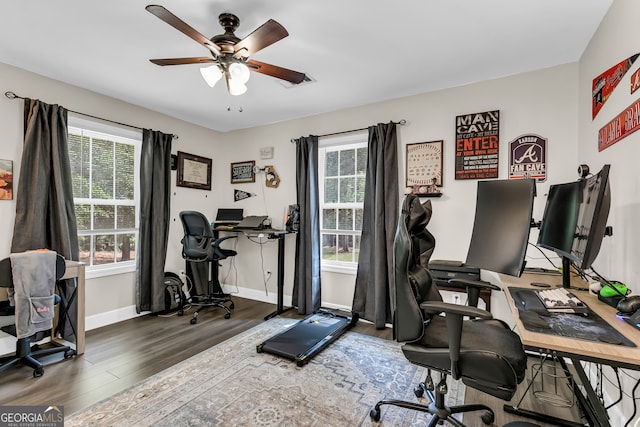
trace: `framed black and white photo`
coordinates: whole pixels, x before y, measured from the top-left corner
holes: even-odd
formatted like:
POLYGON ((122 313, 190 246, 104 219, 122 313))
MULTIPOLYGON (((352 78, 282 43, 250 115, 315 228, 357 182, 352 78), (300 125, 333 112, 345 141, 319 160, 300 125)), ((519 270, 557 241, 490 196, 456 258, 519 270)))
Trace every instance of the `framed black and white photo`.
POLYGON ((246 161, 242 162, 231 163, 231 178, 230 182, 233 184, 240 183, 250 183, 255 182, 255 174, 254 169, 255 165, 255 161, 246 161))
POLYGON ((426 142, 410 144, 406 144, 406 187, 412 191, 408 192, 418 193, 435 192, 435 187, 442 187, 443 163, 443 140, 426 142))
POLYGON ((207 190, 211 190, 212 159, 178 151, 177 156, 177 186, 184 187, 207 190))

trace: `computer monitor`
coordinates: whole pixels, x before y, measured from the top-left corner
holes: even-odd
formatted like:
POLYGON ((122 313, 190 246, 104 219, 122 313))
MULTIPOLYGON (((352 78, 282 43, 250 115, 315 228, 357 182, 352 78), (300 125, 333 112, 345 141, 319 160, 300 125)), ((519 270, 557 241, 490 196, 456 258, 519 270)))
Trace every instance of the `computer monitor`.
POLYGON ((533 203, 535 192, 535 181, 531 179, 522 180, 494 180, 478 182, 475 217, 472 236, 465 264, 494 272, 515 276, 520 276, 524 268, 526 252, 530 233, 533 203))
POLYGON ((538 246, 556 252, 563 260, 563 287, 570 287, 569 271, 572 263, 576 268, 583 270, 589 269, 599 253, 602 242, 605 235, 611 199, 609 180, 610 165, 605 165, 599 172, 578 181, 553 185, 550 188, 540 228, 538 246))

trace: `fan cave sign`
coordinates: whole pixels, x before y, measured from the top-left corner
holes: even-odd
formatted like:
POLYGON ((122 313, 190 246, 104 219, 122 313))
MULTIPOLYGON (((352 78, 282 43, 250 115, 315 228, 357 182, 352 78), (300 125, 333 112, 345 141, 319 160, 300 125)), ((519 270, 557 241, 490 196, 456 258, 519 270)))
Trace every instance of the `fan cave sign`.
POLYGON ((546 179, 546 155, 547 139, 534 134, 527 134, 519 137, 509 143, 509 179, 534 179, 538 182, 544 182, 546 179))
POLYGON ((472 179, 498 178, 499 148, 499 110, 456 116, 456 141, 455 180, 472 179))

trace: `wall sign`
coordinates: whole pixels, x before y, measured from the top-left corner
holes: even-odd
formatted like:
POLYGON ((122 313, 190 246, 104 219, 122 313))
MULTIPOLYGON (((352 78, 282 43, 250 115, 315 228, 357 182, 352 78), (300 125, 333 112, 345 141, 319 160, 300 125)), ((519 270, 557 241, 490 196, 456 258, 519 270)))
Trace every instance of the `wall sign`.
POLYGON ((640 88, 640 69, 638 69, 631 77, 631 86, 630 93, 632 94, 637 90, 640 88))
POLYGON ((534 134, 527 134, 519 137, 509 143, 509 179, 534 179, 539 182, 545 182, 547 173, 546 166, 547 139, 534 134))
POLYGON ((615 88, 640 54, 636 54, 613 66, 595 78, 592 84, 592 119, 595 118, 615 88))
POLYGON ((456 117, 456 146, 455 169, 455 179, 485 179, 498 177, 499 150, 499 110, 463 115, 456 117))
POLYGON ((634 132, 640 128, 640 99, 638 99, 620 114, 599 130, 598 135, 598 150, 602 151, 634 132))
POLYGON ((407 192, 415 194, 432 193, 437 190, 433 187, 438 187, 442 186, 443 159, 443 141, 437 141, 409 144, 406 145, 406 182, 407 192))
POLYGON ((255 182, 255 174, 254 169, 255 165, 255 161, 247 161, 243 162, 231 163, 231 184, 240 183, 244 183, 255 182))

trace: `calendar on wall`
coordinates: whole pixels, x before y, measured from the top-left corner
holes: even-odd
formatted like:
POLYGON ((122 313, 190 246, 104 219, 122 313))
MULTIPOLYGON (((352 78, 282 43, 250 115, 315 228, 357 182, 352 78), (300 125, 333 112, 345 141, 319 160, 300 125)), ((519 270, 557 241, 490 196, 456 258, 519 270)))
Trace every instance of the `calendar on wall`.
POLYGON ((443 151, 443 140, 409 144, 406 145, 406 187, 415 193, 434 192, 436 187, 442 187, 443 151))

